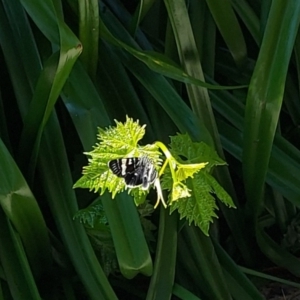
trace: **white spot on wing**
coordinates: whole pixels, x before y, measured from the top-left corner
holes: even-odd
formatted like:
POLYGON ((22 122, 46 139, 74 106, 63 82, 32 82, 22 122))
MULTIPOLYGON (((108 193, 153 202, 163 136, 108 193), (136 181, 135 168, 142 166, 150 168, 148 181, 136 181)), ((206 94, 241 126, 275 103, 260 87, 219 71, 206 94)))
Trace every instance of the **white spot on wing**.
POLYGON ((121 175, 124 176, 126 175, 126 170, 127 166, 126 163, 127 159, 122 159, 121 162, 121 175))

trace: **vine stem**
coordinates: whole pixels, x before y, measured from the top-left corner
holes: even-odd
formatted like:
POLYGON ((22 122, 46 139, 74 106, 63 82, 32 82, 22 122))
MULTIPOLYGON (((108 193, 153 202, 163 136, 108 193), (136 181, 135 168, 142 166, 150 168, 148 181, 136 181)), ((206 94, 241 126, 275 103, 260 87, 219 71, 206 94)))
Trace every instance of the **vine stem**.
POLYGON ((167 164, 169 163, 170 168, 172 176, 173 179, 177 178, 175 176, 173 165, 171 165, 172 160, 176 162, 175 158, 172 155, 169 150, 162 142, 158 141, 157 140, 154 144, 159 147, 159 148, 164 154, 166 158, 166 159, 162 167, 159 172, 159 176, 161 176, 163 174, 164 170, 165 169, 167 164))
MULTIPOLYGON (((158 204, 160 199, 162 200, 164 206, 166 207, 166 205, 164 202, 162 193, 159 181, 159 177, 163 174, 167 164, 169 164, 171 173, 173 180, 173 186, 172 190, 174 190, 175 185, 178 184, 183 185, 177 178, 176 174, 175 173, 176 167, 180 168, 182 165, 174 158, 169 150, 162 142, 158 141, 157 141, 153 144, 156 146, 163 152, 166 158, 159 172, 159 175, 155 184, 157 188, 158 194, 158 198, 154 208, 156 208, 158 204)), ((186 164, 185 163, 184 168, 193 168, 197 167, 200 169, 204 167, 209 162, 204 162, 206 163, 190 164, 186 164)))

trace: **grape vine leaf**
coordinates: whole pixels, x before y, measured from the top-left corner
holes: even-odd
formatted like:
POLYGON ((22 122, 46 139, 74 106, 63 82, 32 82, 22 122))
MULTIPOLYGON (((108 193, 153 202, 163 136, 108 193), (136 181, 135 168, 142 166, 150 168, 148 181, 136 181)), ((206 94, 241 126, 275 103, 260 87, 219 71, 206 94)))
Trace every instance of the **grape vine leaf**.
MULTIPOLYGON (((145 125, 141 126, 138 121, 134 121, 130 118, 126 116, 126 123, 115 121, 116 125, 103 129, 99 128, 98 137, 98 143, 95 145, 93 150, 84 154, 91 156, 88 160, 89 164, 83 168, 83 176, 75 183, 74 188, 88 188, 90 191, 99 192, 101 196, 107 189, 112 195, 112 199, 117 194, 127 189, 124 179, 116 176, 111 172, 108 166, 108 162, 114 159, 130 157, 136 157, 147 156, 152 160, 155 166, 160 166, 160 153, 157 146, 154 144, 148 144, 142 147, 138 144, 145 134, 145 125)), ((128 193, 132 194, 136 204, 142 203, 145 199, 145 193, 139 192, 135 189, 128 189, 128 193)))
MULTIPOLYGON (((229 207, 234 207, 234 203, 229 195, 209 173, 214 166, 226 164, 211 148, 204 143, 192 142, 189 136, 180 134, 171 138, 170 151, 177 161, 187 164, 196 164, 204 161, 208 163, 200 170, 192 175, 185 178, 184 182, 175 182, 176 190, 169 194, 170 204, 171 202, 170 213, 178 209, 181 219, 186 218, 190 224, 193 222, 208 236, 209 225, 217 215, 215 211, 218 209, 214 195, 229 207)), ((173 190, 174 184, 171 172, 166 170, 162 182, 163 189, 173 190)))

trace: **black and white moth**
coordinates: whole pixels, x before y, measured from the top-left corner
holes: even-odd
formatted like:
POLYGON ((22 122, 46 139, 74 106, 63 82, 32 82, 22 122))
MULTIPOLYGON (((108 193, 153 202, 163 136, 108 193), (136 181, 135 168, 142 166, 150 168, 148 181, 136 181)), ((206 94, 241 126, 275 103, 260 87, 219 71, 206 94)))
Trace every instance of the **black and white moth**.
POLYGON ((146 156, 141 156, 143 157, 122 158, 109 161, 108 165, 110 169, 115 175, 119 177, 124 178, 126 185, 131 188, 137 187, 141 185, 143 190, 147 190, 152 183, 154 182, 158 175, 158 174, 151 159, 146 156))

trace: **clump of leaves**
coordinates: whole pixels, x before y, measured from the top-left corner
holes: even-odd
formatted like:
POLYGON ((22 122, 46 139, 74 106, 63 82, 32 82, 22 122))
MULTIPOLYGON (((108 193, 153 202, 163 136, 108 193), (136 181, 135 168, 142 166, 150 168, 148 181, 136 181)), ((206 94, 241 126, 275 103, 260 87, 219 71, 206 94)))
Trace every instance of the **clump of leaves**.
MULTIPOLYGON (((96 251, 96 254, 106 275, 114 274, 120 271, 114 245, 112 236, 108 222, 100 197, 99 197, 86 208, 79 210, 74 216, 74 220, 76 220, 83 224, 93 246, 96 251)), ((153 205, 146 201, 138 207, 138 211, 145 237, 149 245, 149 247, 153 252, 152 245, 155 240, 153 232, 156 230, 156 226, 148 218, 154 210, 153 205)))
POLYGON ((119 271, 119 269, 111 232, 109 226, 100 198, 97 198, 93 203, 86 208, 80 210, 75 214, 74 218, 84 225, 87 233, 94 248, 104 271, 107 276, 112 273, 119 271))
POLYGON ((203 232, 208 235, 209 224, 216 216, 215 212, 217 208, 213 194, 230 207, 234 207, 232 200, 226 192, 210 174, 213 167, 226 164, 211 148, 204 143, 193 143, 187 134, 179 134, 171 138, 170 149, 158 141, 152 144, 148 144, 143 146, 138 144, 145 134, 145 125, 141 126, 138 121, 134 122, 131 118, 127 118, 125 123, 116 122, 116 126, 105 129, 99 129, 98 142, 92 151, 85 154, 90 156, 88 165, 83 168, 83 175, 76 183, 74 187, 88 188, 102 195, 107 189, 112 195, 112 199, 117 194, 127 189, 134 199, 136 205, 143 203, 149 191, 138 186, 133 188, 127 186, 123 178, 118 177, 109 169, 108 164, 111 160, 123 158, 148 157, 151 161, 158 174, 153 184, 157 192, 157 202, 155 208, 161 201, 165 207, 169 204, 171 213, 177 208, 181 218, 187 218, 189 225, 193 222, 200 227, 203 232), (162 190, 169 191, 167 205, 164 200, 162 190))
POLYGON ((214 195, 225 204, 230 207, 234 207, 233 201, 228 194, 210 173, 214 166, 226 164, 223 160, 219 158, 216 152, 212 150, 209 146, 202 142, 192 142, 190 138, 187 134, 184 135, 180 134, 171 138, 170 150, 174 158, 183 165, 191 166, 195 163, 202 161, 207 161, 205 168, 190 175, 188 172, 182 173, 180 168, 178 168, 178 180, 184 181, 184 187, 180 192, 180 188, 174 191, 174 182, 173 177, 170 171, 165 172, 162 181, 162 188, 171 191, 169 198, 171 203, 170 210, 171 213, 177 209, 181 218, 186 217, 190 225, 193 222, 202 229, 205 234, 208 234, 209 224, 213 217, 217 217, 214 210, 218 209, 214 195))
POLYGON ((287 226, 287 230, 282 241, 282 246, 287 249, 294 254, 299 254, 300 250, 300 214, 298 214, 292 219, 291 223, 287 226))

